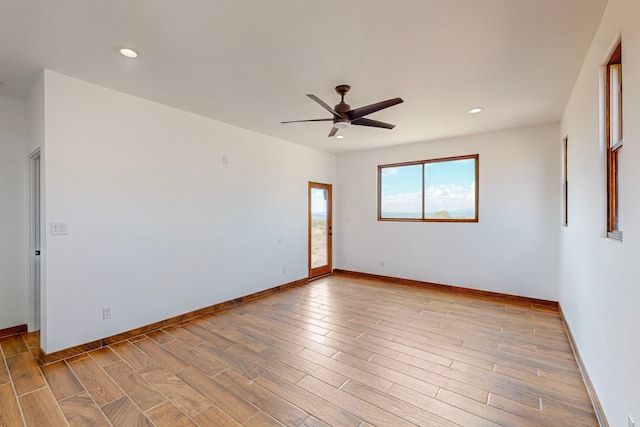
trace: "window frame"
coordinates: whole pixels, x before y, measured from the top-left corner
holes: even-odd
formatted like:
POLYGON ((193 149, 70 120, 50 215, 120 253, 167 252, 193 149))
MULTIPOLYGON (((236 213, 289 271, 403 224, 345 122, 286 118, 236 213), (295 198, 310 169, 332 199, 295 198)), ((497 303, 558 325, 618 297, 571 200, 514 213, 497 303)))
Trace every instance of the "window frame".
POLYGON ((479 154, 471 154, 469 155, 455 156, 440 158, 397 163, 390 164, 378 165, 377 213, 377 217, 378 221, 409 222, 436 222, 459 223, 475 223, 479 222, 479 154), (432 163, 444 162, 461 160, 475 159, 475 198, 474 202, 475 218, 425 218, 425 165, 432 163), (382 173, 384 169, 388 168, 408 166, 414 165, 422 165, 422 189, 421 206, 422 214, 420 218, 392 218, 382 217, 382 173))
POLYGON ((623 108, 622 101, 623 97, 622 88, 622 43, 618 42, 606 65, 605 80, 605 121, 606 170, 607 206, 607 237, 617 240, 622 240, 622 230, 620 224, 621 215, 619 211, 621 197, 618 158, 623 146, 623 108), (619 75, 618 82, 619 86, 618 105, 613 107, 612 76, 612 69, 619 69, 619 75), (617 123, 619 141, 612 141, 612 128, 615 120, 617 123))

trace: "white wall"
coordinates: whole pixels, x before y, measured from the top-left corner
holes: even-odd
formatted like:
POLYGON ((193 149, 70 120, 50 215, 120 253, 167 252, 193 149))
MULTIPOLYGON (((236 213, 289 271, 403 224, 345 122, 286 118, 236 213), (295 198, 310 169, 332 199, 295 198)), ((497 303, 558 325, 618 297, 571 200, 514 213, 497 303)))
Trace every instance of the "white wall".
POLYGON ((299 146, 77 80, 45 70, 44 83, 45 107, 46 221, 68 221, 70 233, 65 236, 47 236, 46 285, 47 332, 41 346, 49 353, 144 325, 213 304, 307 277, 307 181, 335 183, 335 156, 299 146), (112 320, 102 320, 102 307, 112 306, 112 320))
POLYGON ((44 149, 44 73, 42 73, 36 82, 26 102, 27 110, 27 134, 25 152, 29 156, 38 149, 44 149))
POLYGON ((627 426, 627 414, 632 414, 637 426, 640 421, 640 367, 638 363, 640 352, 640 311, 637 305, 640 300, 640 264, 637 259, 640 252, 640 184, 640 168, 636 167, 640 159, 640 123, 637 118, 640 110, 640 4, 637 0, 609 0, 604 16, 584 63, 562 120, 562 134, 569 136, 569 227, 560 229, 561 285, 560 302, 609 422, 613 426, 627 426), (624 227, 622 244, 605 237, 606 221, 605 152, 603 148, 603 133, 600 125, 599 84, 601 66, 607 61, 619 33, 622 37, 624 125, 623 169, 622 174, 624 227))
POLYGON ((558 165, 560 150, 559 130, 556 124, 483 134, 340 155, 338 159, 339 212, 336 233, 339 251, 337 267, 343 269, 558 301, 558 208, 560 171, 558 165), (479 223, 421 223, 377 221, 377 165, 471 154, 479 153, 479 223))
POLYGON ((0 97, 0 261, 0 329, 26 324, 28 320, 27 307, 28 287, 27 264, 27 181, 25 148, 26 132, 26 107, 23 101, 0 97))

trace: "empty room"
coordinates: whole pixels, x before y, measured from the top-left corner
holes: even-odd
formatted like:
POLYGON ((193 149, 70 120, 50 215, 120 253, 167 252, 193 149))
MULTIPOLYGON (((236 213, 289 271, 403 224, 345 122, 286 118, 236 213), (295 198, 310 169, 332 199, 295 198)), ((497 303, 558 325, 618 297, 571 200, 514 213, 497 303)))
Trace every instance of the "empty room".
POLYGON ((640 311, 635 305, 640 299, 640 169, 633 166, 640 153, 640 4, 635 0, 569 0, 245 1, 213 0, 209 2, 34 0, 2 3, 0 29, 0 426, 636 426, 640 421, 640 311))

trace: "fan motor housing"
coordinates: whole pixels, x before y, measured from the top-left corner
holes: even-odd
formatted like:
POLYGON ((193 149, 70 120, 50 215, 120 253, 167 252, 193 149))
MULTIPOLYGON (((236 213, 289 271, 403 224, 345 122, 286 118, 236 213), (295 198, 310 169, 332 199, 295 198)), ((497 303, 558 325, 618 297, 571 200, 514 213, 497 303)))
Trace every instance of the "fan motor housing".
POLYGON ((343 102, 341 102, 335 106, 334 110, 342 115, 344 115, 349 111, 351 110, 351 106, 350 105, 343 102))

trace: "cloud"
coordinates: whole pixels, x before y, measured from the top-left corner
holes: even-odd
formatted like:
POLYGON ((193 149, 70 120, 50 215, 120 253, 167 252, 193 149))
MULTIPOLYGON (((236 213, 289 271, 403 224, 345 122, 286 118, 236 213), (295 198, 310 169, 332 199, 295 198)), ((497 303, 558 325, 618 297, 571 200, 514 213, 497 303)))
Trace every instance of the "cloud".
POLYGON ((473 181, 470 185, 468 194, 467 195, 467 199, 473 201, 475 201, 475 181, 473 181))
POLYGON ((432 186, 425 188, 425 207, 426 211, 448 211, 450 212, 458 210, 474 208, 475 196, 475 182, 468 187, 464 187, 454 184, 432 186))
POLYGON ((382 172, 382 176, 384 177, 393 176, 397 175, 399 172, 399 168, 397 167, 389 167, 387 168, 383 168, 382 172))
POLYGON ((422 212, 421 203, 422 203, 421 196, 422 196, 421 192, 413 192, 387 196, 382 194, 383 205, 382 207, 384 212, 405 213, 422 212))
MULTIPOLYGON (((424 196, 425 202, 425 212, 431 212, 444 211, 453 212, 463 210, 475 209, 475 182, 467 186, 462 186, 455 184, 444 184, 426 187, 424 196)), ((384 212, 403 213, 418 213, 422 211, 422 192, 420 191, 389 195, 385 191, 383 186, 382 193, 382 209, 384 212)))

